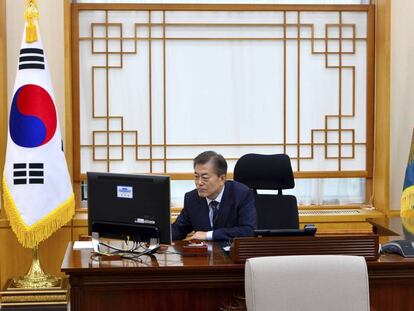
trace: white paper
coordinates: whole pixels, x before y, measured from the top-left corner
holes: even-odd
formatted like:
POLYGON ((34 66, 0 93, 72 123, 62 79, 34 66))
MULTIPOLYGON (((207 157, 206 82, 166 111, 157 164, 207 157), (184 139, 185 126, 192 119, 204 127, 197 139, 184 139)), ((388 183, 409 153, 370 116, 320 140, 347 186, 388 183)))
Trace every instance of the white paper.
POLYGON ((85 249, 93 249, 93 246, 92 241, 75 241, 73 247, 74 250, 85 249))

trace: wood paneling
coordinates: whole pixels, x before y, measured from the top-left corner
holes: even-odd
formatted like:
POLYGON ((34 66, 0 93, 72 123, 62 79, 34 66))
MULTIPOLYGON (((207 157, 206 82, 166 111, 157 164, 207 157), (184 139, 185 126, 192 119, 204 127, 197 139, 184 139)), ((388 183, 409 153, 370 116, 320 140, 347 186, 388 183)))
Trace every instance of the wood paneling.
POLYGON ((64 0, 64 29, 65 59, 65 135, 64 139, 65 143, 65 153, 66 159, 68 166, 69 173, 73 180, 73 154, 72 150, 73 146, 72 137, 72 93, 71 54, 72 56, 71 47, 71 0, 64 0))
MULTIPOLYGON (((367 171, 343 171, 339 173, 335 171, 328 171, 324 172, 294 172, 294 178, 328 178, 337 177, 338 174, 340 174, 340 177, 347 178, 358 178, 362 176, 369 177, 370 173, 367 171)), ((172 180, 193 180, 195 174, 191 173, 168 173, 170 174, 165 174, 170 176, 172 180)), ((87 179, 85 174, 80 174, 79 180, 84 181, 87 179)), ((233 180, 233 173, 229 172, 227 175, 227 179, 233 180)), ((161 173, 157 173, 157 175, 164 175, 161 173)))
MULTIPOLYGON (((79 63, 79 52, 77 49, 78 47, 71 43, 71 79, 70 84, 72 92, 71 97, 71 111, 72 118, 71 122, 72 130, 70 133, 72 134, 72 144, 71 152, 72 166, 72 177, 74 181, 79 182, 80 166, 80 156, 78 152, 80 144, 80 137, 76 135, 73 135, 75 131, 74 129, 80 126, 79 116, 80 116, 79 105, 73 105, 74 102, 80 102, 79 87, 79 73, 76 69, 73 64, 79 63)), ((79 21, 78 17, 77 12, 74 8, 76 4, 72 4, 71 13, 71 37, 79 37, 79 21)))
POLYGON ((128 11, 136 9, 141 10, 189 11, 273 11, 277 5, 278 10, 287 11, 297 11, 298 9, 302 11, 336 11, 340 10, 349 11, 360 11, 362 6, 368 8, 370 5, 298 5, 294 4, 290 5, 260 4, 106 4, 102 3, 88 4, 74 4, 73 7, 77 10, 124 10, 128 11))
POLYGON ((374 198, 374 205, 377 210, 385 212, 389 209, 390 189, 389 185, 390 175, 390 52, 391 12, 391 0, 375 0, 376 8, 375 57, 375 77, 376 81, 375 94, 375 121, 374 176, 373 186, 374 198))
POLYGON ((81 239, 79 237, 88 235, 88 228, 87 226, 84 226, 80 227, 73 227, 72 230, 72 241, 76 241, 81 239))
MULTIPOLYGON (((6 9, 5 0, 0 0, 0 138, 0 172, 3 172, 4 160, 6 143, 7 131, 7 106, 7 73, 6 40, 6 20, 5 11, 6 9)), ((1 184, 0 187, 1 190, 1 184)))
POLYGON ((18 242, 16 237, 10 228, 0 228, 0 241, 1 245, 0 250, 0 261, 1 265, 0 267, 1 289, 5 285, 8 279, 18 276, 23 275, 27 272, 29 268, 31 263, 32 253, 32 249, 23 248, 18 242))
MULTIPOLYGON (((367 114, 366 133, 367 137, 374 138, 374 130, 375 118, 374 113, 375 99, 374 95, 375 85, 375 76, 369 73, 375 73, 375 41, 370 39, 367 43, 367 50, 368 55, 367 64, 367 73, 368 71, 367 80, 366 94, 367 98, 367 114)), ((368 178, 372 179, 373 173, 374 153, 373 144, 375 144, 374 139, 367 139, 367 150, 366 159, 367 163, 366 167, 369 175, 368 178)), ((367 36, 371 38, 375 38, 375 10, 373 6, 371 6, 368 12, 368 24, 367 29, 368 33, 367 36)))
MULTIPOLYGON (((1 177, 3 170, 5 157, 5 153, 7 132, 7 70, 6 45, 6 18, 5 14, 6 10, 6 0, 0 0, 0 167, 1 177)), ((0 197, 2 197, 2 186, 0 182, 0 197)), ((4 211, 0 211, 0 218, 4 216, 4 211)), ((1 272, 2 266, 2 261, 0 259, 0 270, 1 272)), ((0 272, 0 283, 2 285, 2 276, 0 272)), ((0 209, 2 206, 2 200, 0 200, 0 209)), ((0 252, 2 252, 2 247, 0 247, 0 252)))
POLYGON ((360 256, 364 257, 366 261, 372 261, 377 260, 379 256, 378 251, 379 247, 378 234, 366 233, 368 234, 340 234, 324 235, 316 234, 316 236, 270 237, 263 237, 259 238, 249 237, 234 238, 232 246, 231 257, 235 263, 245 263, 249 258, 253 258, 259 256, 282 256, 291 255, 295 256, 310 255, 341 255, 360 256))
POLYGON ((372 232, 372 227, 369 223, 365 222, 359 222, 355 221, 351 222, 338 222, 338 219, 337 221, 332 223, 314 222, 307 221, 305 222, 301 222, 301 226, 305 225, 306 224, 315 224, 319 233, 330 233, 336 231, 336 232, 349 233, 363 232, 367 233, 368 232, 372 232))

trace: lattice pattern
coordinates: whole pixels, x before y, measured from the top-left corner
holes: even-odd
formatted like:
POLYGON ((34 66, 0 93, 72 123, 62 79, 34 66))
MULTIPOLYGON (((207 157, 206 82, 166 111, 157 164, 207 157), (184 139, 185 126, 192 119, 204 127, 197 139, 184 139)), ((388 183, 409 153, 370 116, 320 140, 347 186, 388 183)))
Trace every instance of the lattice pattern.
MULTIPOLYGON (((315 147, 323 147, 323 159, 337 160, 337 170, 325 172, 325 176, 343 176, 342 160, 355 159, 356 146, 364 147, 366 156, 365 168, 354 171, 353 176, 369 176, 371 169, 370 156, 372 152, 371 136, 372 128, 372 99, 367 94, 366 107, 366 140, 356 139, 355 128, 346 125, 346 119, 352 120, 356 115, 356 73, 358 68, 343 61, 344 56, 355 55, 358 51, 357 42, 364 42, 366 51, 364 58, 367 63, 367 80, 364 87, 368 89, 372 87, 369 83, 373 73, 368 60, 369 47, 373 39, 369 35, 369 16, 367 6, 360 6, 360 11, 366 14, 365 36, 357 36, 357 24, 343 23, 343 10, 338 6, 338 23, 325 23, 324 28, 324 36, 316 37, 314 23, 301 22, 302 11, 299 6, 297 11, 279 11, 283 16, 283 23, 231 22, 167 22, 169 11, 146 11, 147 22, 134 22, 132 36, 125 35, 125 25, 121 22, 112 22, 109 17, 111 10, 105 9, 105 22, 90 22, 90 36, 78 36, 73 45, 78 46, 81 41, 89 41, 91 55, 98 55, 103 65, 84 65, 92 68, 91 92, 92 96, 92 119, 99 120, 104 129, 91 129, 92 144, 84 143, 79 147, 92 150, 92 161, 105 162, 107 171, 111 171, 111 162, 125 161, 124 148, 134 148, 135 160, 149 163, 148 172, 159 172, 159 169, 153 169, 153 163, 163 162, 162 172, 169 173, 168 162, 192 160, 192 156, 173 157, 168 155, 169 148, 197 148, 214 149, 228 147, 234 147, 257 152, 262 148, 273 148, 279 152, 288 153, 295 162, 297 172, 310 171, 309 177, 316 177, 322 170, 301 170, 301 161, 311 160, 315 158, 315 147), (166 95, 166 47, 168 42, 179 41, 195 42, 208 41, 282 41, 284 50, 284 100, 283 107, 284 132, 282 141, 263 143, 243 143, 213 144, 204 142, 183 144, 167 143, 166 118, 166 111, 168 103, 166 95), (311 42, 311 55, 324 55, 324 62, 326 70, 334 70, 338 72, 338 98, 336 102, 338 113, 321 115, 324 120, 324 128, 310 128, 310 141, 302 141, 301 118, 300 112, 301 104, 300 89, 302 81, 298 80, 297 101, 296 142, 289 141, 287 129, 286 68, 286 50, 287 42, 296 42, 298 56, 303 41, 311 42), (139 44, 144 41, 148 41, 148 78, 149 114, 148 129, 149 143, 139 143, 141 131, 125 126, 127 115, 114 115, 110 113, 111 108, 108 93, 110 82, 110 73, 114 70, 122 70, 126 68, 125 56, 141 57, 142 49, 139 44), (164 86, 163 144, 153 142, 152 68, 152 42, 162 41, 164 86), (96 100, 96 89, 95 84, 96 76, 103 70, 105 78, 106 99, 104 112, 97 113, 96 100), (185 29, 187 28, 200 29, 212 32, 217 36, 209 36, 200 31, 191 36, 169 33, 169 29, 185 29), (250 28, 274 29, 275 36, 252 36, 249 32, 250 28), (345 112, 342 94, 346 90, 352 100, 350 113, 345 112), (344 90, 342 77, 348 70, 351 74, 351 89, 344 90), (140 147, 149 150, 144 156, 138 155, 140 147), (296 23, 287 22, 296 14, 296 23), (235 36, 233 30, 247 29, 244 33, 235 31, 235 36), (156 22, 150 21, 155 16, 159 16, 156 22), (217 29, 222 29, 223 34, 215 33, 217 29), (97 150, 105 151, 98 155, 97 150), (127 141, 126 136, 133 138, 127 141)), ((298 57, 297 72, 300 77, 300 55, 298 57)), ((79 130, 80 126, 75 126, 75 135, 80 135, 79 130)), ((74 70, 79 71, 79 64, 74 62, 74 70)), ((227 160, 236 160, 238 156, 231 157, 227 160)))

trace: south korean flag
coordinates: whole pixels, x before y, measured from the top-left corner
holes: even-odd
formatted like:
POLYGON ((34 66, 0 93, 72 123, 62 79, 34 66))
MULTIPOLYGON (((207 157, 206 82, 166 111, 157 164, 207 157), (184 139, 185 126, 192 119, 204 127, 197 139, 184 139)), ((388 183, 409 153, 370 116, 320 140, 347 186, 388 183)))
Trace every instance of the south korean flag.
POLYGON ((33 248, 41 241, 47 238, 71 219, 74 213, 74 196, 65 158, 62 148, 62 141, 47 60, 40 36, 38 24, 36 19, 35 24, 37 35, 37 41, 26 43, 26 27, 24 32, 19 55, 19 59, 13 94, 10 109, 6 157, 3 179, 4 206, 12 228, 20 243, 25 247, 33 248))

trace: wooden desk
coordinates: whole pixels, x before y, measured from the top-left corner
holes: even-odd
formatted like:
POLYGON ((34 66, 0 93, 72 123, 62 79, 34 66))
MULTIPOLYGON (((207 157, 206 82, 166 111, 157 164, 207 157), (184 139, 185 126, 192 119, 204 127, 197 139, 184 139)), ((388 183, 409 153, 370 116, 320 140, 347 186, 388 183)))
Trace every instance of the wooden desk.
MULTIPOLYGON (((232 301, 234 294, 244 294, 244 264, 233 264, 229 256, 223 253, 217 244, 213 245, 208 257, 184 257, 180 255, 168 253, 142 257, 142 264, 128 260, 118 261, 93 261, 89 250, 72 250, 72 243, 69 243, 62 267, 62 271, 68 274, 71 287, 71 310, 146 310, 150 311, 175 310, 219 310, 220 305, 227 305, 232 301)), ((167 252, 181 252, 181 242, 174 246, 170 246, 167 252)))
MULTIPOLYGON (((86 250, 73 250, 70 242, 62 265, 62 271, 69 275, 71 290, 71 310, 158 310, 195 310, 199 311, 218 310, 222 306, 230 304, 235 294, 244 295, 244 264, 234 264, 228 256, 222 252, 218 245, 213 243, 208 257, 186 257, 168 252, 181 252, 181 242, 176 242, 175 246, 170 246, 165 254, 158 254, 150 257, 144 256, 141 263, 126 260, 120 261, 101 261, 92 259, 90 251, 86 250)), ((414 259, 405 259, 396 255, 381 256, 377 261, 368 262, 371 305, 375 311, 414 310, 414 259)))

